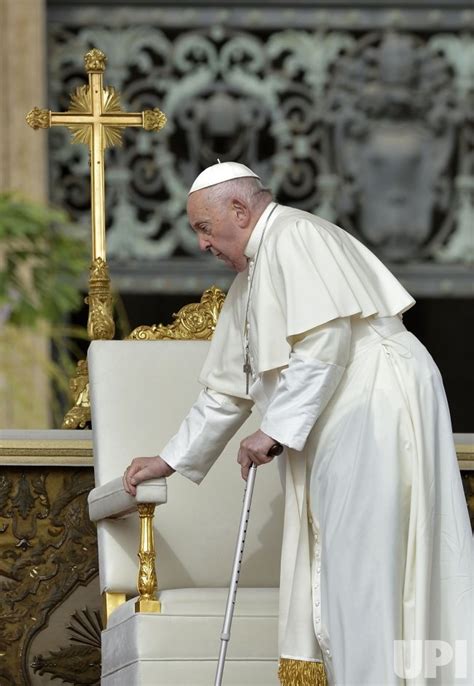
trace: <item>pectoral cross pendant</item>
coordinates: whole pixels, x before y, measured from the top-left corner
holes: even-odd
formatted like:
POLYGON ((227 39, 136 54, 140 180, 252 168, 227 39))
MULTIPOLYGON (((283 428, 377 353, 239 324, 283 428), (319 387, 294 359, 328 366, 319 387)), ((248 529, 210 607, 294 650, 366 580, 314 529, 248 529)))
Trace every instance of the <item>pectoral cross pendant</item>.
POLYGON ((250 375, 252 370, 247 352, 245 360, 243 367, 243 372, 245 373, 246 377, 246 393, 248 396, 249 392, 249 383, 250 375))

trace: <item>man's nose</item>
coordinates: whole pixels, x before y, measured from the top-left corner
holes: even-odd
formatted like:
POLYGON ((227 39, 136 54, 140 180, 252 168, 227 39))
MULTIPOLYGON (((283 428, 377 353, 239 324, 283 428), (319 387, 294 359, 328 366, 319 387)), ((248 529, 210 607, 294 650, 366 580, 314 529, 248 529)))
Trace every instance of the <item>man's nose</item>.
POLYGON ((201 251, 207 251, 211 248, 211 244, 206 236, 200 235, 199 235, 198 239, 199 247, 201 251))

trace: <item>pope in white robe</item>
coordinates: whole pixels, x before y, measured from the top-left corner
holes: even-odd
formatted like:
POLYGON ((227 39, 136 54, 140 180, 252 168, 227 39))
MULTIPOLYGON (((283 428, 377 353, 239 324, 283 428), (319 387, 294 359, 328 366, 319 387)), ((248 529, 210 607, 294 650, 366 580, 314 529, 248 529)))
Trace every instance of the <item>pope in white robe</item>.
POLYGON ((267 449, 277 441, 286 448, 279 458, 286 503, 285 508, 280 593, 280 680, 285 684, 348 686, 452 686, 473 684, 473 540, 454 447, 449 412, 439 371, 426 349, 403 325, 402 314, 415 302, 394 277, 368 249, 339 227, 305 212, 274 203, 252 171, 240 164, 224 163, 206 169, 191 187, 188 212, 202 248, 210 250, 239 272, 228 293, 200 379, 204 388, 177 433, 155 458, 136 458, 125 474, 126 489, 133 493, 138 482, 177 471, 199 484, 254 405, 262 415, 261 430, 243 442, 238 458, 245 478, 251 463, 265 464, 267 449), (243 199, 235 190, 242 180, 248 181, 243 199))

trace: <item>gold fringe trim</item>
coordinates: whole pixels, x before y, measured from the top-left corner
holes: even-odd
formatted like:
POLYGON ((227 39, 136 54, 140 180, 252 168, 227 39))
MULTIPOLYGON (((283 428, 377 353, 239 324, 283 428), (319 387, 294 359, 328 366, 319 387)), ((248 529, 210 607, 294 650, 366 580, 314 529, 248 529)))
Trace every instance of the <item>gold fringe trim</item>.
POLYGON ((279 664, 278 675, 280 682, 282 686, 328 686, 326 674, 323 662, 316 662, 306 661, 284 658, 280 658, 279 664))

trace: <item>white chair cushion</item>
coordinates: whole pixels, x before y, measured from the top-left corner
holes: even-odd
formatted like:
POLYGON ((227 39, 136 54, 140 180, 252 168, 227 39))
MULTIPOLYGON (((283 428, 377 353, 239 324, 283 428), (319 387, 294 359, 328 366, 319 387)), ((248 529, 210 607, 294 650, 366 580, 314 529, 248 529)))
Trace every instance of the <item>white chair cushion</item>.
MULTIPOLYGON (((139 662, 133 662, 117 672, 113 671, 103 675, 101 679, 101 686, 210 686, 214 683, 216 667, 216 660, 185 660, 181 661, 171 660, 158 662, 143 660, 139 662)), ((227 660, 224 672, 224 686, 279 686, 277 675, 278 665, 276 661, 258 660, 227 660)))
MULTIPOLYGON (((225 611, 228 589, 216 588, 186 588, 161 591, 158 595, 162 609, 161 613, 152 613, 161 619, 164 615, 209 616, 217 616, 223 618, 225 611)), ((259 616, 278 617, 278 588, 242 588, 238 590, 234 616, 259 616)), ((111 615, 108 622, 108 629, 121 623, 134 615, 134 604, 137 598, 133 598, 118 607, 111 615)))
MULTIPOLYGON (((220 644, 220 636, 228 589, 196 589, 164 590, 160 595, 162 614, 134 613, 134 600, 129 601, 114 612, 102 636, 103 656, 103 684, 125 684, 125 678, 129 679, 126 686, 178 684, 182 686, 209 686, 213 681, 220 644)), ((241 588, 238 592, 225 670, 225 684, 277 684, 278 589, 241 588)))

